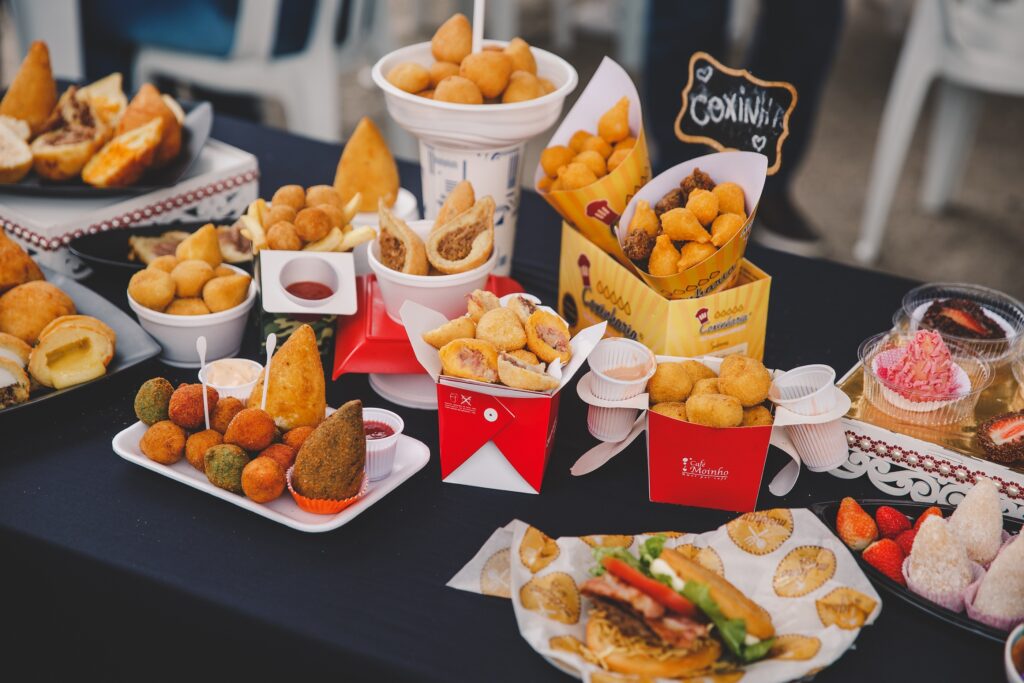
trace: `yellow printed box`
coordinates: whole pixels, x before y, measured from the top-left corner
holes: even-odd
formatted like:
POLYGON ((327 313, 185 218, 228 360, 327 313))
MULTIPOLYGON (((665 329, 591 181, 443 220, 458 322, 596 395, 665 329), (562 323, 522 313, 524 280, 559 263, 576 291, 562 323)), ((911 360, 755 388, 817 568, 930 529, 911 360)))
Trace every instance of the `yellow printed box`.
POLYGON ((731 285, 700 298, 670 300, 663 297, 601 249, 563 221, 559 281, 559 311, 569 324, 573 333, 603 320, 608 322, 608 336, 621 336, 637 340, 650 348, 655 354, 693 357, 742 353, 758 359, 763 358, 771 277, 745 258, 717 277, 731 285))

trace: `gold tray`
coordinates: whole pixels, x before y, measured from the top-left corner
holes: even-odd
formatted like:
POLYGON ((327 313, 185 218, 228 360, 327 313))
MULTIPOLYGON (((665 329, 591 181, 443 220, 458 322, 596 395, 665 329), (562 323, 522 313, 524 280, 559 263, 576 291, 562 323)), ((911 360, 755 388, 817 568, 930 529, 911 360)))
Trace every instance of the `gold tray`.
MULTIPOLYGON (((981 393, 975 409, 974 419, 964 423, 940 426, 924 426, 902 422, 875 407, 863 394, 863 367, 859 363, 837 385, 851 398, 852 407, 845 417, 857 420, 943 447, 957 453, 989 462, 996 462, 987 456, 975 438, 977 426, 993 416, 1024 409, 1024 388, 1020 387, 1013 376, 1010 364, 1006 364, 996 372, 991 385, 981 393)), ((1013 465, 997 463, 1024 475, 1024 462, 1013 465)))

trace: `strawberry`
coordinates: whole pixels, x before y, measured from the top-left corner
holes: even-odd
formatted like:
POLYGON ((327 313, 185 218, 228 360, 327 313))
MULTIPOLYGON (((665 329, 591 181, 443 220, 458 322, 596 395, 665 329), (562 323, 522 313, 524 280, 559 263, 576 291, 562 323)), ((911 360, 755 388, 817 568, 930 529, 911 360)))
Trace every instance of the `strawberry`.
POLYGON ((931 506, 922 513, 916 521, 913 527, 915 531, 919 529, 924 519, 929 516, 934 516, 943 517, 942 510, 936 506, 931 506))
POLYGON ((911 552, 914 540, 916 538, 917 530, 915 527, 904 531, 897 536, 895 540, 905 554, 909 556, 911 552))
POLYGON ((864 560, 887 577, 901 585, 906 585, 902 570, 905 554, 899 545, 893 539, 882 539, 867 546, 862 555, 864 560))
POLYGON ((875 518, 880 534, 884 538, 895 539, 900 533, 911 528, 911 523, 908 517, 901 512, 890 506, 880 506, 875 513, 875 518))
POLYGON ((847 497, 841 501, 836 520, 836 527, 838 534, 847 546, 854 550, 862 550, 878 537, 878 529, 874 520, 853 498, 847 497))
POLYGON ((949 307, 942 309, 941 314, 960 326, 982 336, 987 336, 989 331, 984 324, 979 321, 972 315, 969 312, 949 307))

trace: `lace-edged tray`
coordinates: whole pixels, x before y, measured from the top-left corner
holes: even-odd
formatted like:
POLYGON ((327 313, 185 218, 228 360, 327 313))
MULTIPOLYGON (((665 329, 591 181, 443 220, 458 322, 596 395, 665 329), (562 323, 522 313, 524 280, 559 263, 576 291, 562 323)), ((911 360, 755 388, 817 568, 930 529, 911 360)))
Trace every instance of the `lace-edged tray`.
POLYGON ((76 278, 82 278, 89 274, 89 268, 68 250, 67 245, 74 237, 115 229, 125 229, 133 226, 214 220, 240 215, 258 195, 258 162, 252 154, 217 140, 209 139, 193 165, 178 184, 141 195, 88 197, 46 197, 23 195, 6 195, 0 206, 0 227, 24 246, 38 263, 76 278))

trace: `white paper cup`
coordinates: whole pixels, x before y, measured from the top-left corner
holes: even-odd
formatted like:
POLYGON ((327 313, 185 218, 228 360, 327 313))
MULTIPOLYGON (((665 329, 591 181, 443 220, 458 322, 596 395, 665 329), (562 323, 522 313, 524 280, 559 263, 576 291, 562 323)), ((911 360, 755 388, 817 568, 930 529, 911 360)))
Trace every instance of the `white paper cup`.
POLYGON ((234 358, 229 360, 232 362, 243 363, 254 368, 254 378, 250 381, 241 384, 231 385, 219 385, 205 380, 211 366, 219 361, 209 362, 201 368, 198 374, 199 382, 205 382, 208 386, 217 390, 219 398, 232 397, 237 398, 244 403, 249 397, 259 378, 259 374, 263 371, 263 365, 258 362, 249 359, 239 358, 234 358))
POLYGON ((404 422, 400 416, 391 411, 378 408, 363 408, 363 422, 380 422, 389 426, 395 432, 390 436, 380 439, 366 439, 366 473, 370 481, 378 481, 389 476, 392 472, 398 441, 404 429, 404 422))
POLYGON ((795 368, 774 379, 769 396, 772 402, 791 411, 802 415, 813 416, 826 414, 836 406, 834 389, 835 370, 825 365, 808 365, 795 368))
MULTIPOLYGON (((375 273, 387 313, 392 320, 401 325, 400 309, 405 301, 410 300, 439 312, 450 320, 465 314, 466 309, 466 299, 473 291, 484 287, 496 261, 496 253, 484 264, 468 272, 452 275, 411 275, 390 269, 379 261, 379 241, 370 242, 368 257, 371 270, 375 273)), ((432 225, 432 221, 422 220, 409 223, 409 228, 425 239, 432 225)))
MULTIPOLYGON (((643 392, 648 381, 656 369, 656 360, 651 350, 636 341, 620 338, 603 339, 595 347, 587 359, 592 371, 590 383, 591 391, 597 398, 614 401, 632 398, 643 392), (644 366, 648 368, 641 378, 630 380, 617 379, 604 374, 609 370, 625 367, 644 366)), ((588 429, 594 437, 604 441, 620 441, 628 435, 639 413, 638 409, 590 406, 588 412, 588 429)))
POLYGON ((787 435, 793 443, 803 463, 809 470, 817 472, 832 470, 848 460, 849 450, 841 420, 837 419, 826 423, 816 424, 792 425, 785 427, 787 435))

